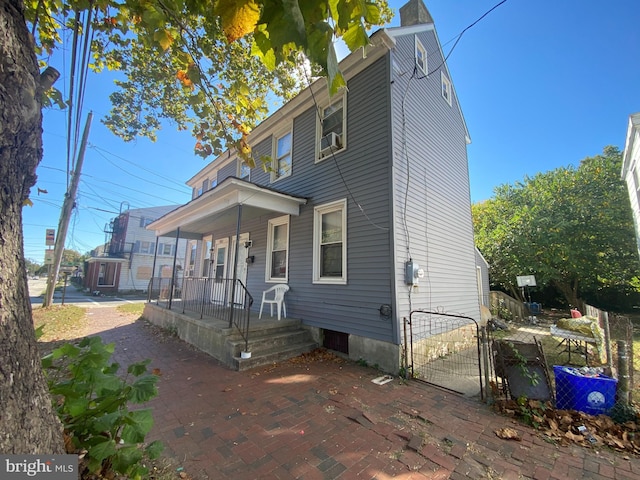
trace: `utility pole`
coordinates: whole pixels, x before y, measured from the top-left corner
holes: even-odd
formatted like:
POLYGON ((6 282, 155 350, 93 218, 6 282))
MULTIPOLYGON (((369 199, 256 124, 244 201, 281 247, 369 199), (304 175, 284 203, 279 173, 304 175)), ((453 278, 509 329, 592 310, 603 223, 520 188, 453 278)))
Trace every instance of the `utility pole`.
POLYGON ((92 112, 89 112, 83 134, 76 164, 73 174, 71 184, 65 196, 62 208, 55 242, 53 263, 48 275, 46 293, 43 303, 43 307, 51 306, 53 302, 53 294, 62 259, 66 237, 72 211, 75 204, 75 199, 77 191, 87 143, 92 117, 92 112))

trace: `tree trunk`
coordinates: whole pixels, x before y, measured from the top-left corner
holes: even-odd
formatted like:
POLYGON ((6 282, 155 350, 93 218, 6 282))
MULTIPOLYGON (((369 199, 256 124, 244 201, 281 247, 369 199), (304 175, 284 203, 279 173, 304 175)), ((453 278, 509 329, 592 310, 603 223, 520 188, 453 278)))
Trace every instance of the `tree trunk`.
POLYGON ((38 85, 39 74, 32 41, 25 23, 22 0, 1 0, 0 6, 0 280, 0 452, 4 454, 47 454, 64 453, 62 428, 53 409, 41 366, 36 342, 28 293, 23 246, 22 209, 36 178, 35 170, 42 157, 42 140, 41 91, 38 85))
POLYGON ((578 281, 574 279, 573 285, 566 283, 558 281, 553 282, 557 289, 562 293, 570 307, 574 308, 578 308, 580 303, 578 297, 578 281))

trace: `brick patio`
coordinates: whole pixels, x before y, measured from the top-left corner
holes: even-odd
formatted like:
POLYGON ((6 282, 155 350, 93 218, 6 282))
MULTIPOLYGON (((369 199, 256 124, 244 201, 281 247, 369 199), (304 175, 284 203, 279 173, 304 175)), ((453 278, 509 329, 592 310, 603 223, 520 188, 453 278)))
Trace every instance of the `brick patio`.
MULTIPOLYGON (((381 373, 328 355, 318 355, 305 361, 298 359, 242 372, 231 371, 212 358, 140 321, 126 324, 121 321, 116 326, 99 333, 105 340, 116 342, 116 360, 123 365, 146 358, 152 358, 150 367, 160 369, 159 396, 152 401, 155 423, 150 438, 164 441, 166 454, 193 479, 379 479, 558 479, 640 479, 640 459, 602 449, 588 449, 578 446, 560 447, 547 442, 537 432, 494 413, 484 404, 416 382, 404 383, 396 380, 381 386, 370 382, 381 373), (515 428, 523 439, 519 441, 499 439, 494 432, 501 427, 515 428)), ((113 309, 92 309, 92 321, 108 326, 108 315, 118 315, 113 309)))

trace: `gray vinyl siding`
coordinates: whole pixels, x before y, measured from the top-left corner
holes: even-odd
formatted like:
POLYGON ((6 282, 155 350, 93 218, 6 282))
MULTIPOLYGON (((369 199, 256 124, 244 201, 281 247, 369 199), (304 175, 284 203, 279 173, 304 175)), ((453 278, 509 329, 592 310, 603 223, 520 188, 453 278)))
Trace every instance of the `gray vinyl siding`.
POLYGON ((237 162, 233 161, 224 166, 218 170, 217 175, 217 183, 220 184, 224 180, 229 177, 237 177, 237 162))
MULTIPOLYGON (((391 213, 389 208, 390 146, 388 70, 388 56, 376 62, 349 82, 347 98, 347 149, 331 158, 315 163, 316 111, 312 107, 293 120, 292 157, 292 175, 270 184, 270 175, 259 167, 252 170, 252 182, 294 195, 306 197, 309 202, 300 208, 300 216, 290 216, 288 283, 291 289, 285 296, 288 316, 302 319, 308 325, 386 341, 394 341, 392 318, 382 317, 378 311, 382 304, 393 304, 390 228, 391 213), (314 207, 347 198, 347 285, 313 284, 313 255, 314 207), (364 211, 357 206, 354 198, 364 211)), ((243 223, 242 231, 250 231, 253 242, 251 253, 257 259, 249 268, 248 286, 257 301, 254 308, 259 309, 262 291, 272 285, 264 282, 268 216, 249 223, 243 223)), ((266 140, 254 147, 254 155, 271 155, 271 140, 266 140)))
MULTIPOLYGON (((442 98, 440 70, 436 71, 427 76, 414 74, 414 34, 396 37, 396 47, 393 52, 394 78, 392 89, 393 108, 394 172, 394 212, 396 252, 395 278, 398 292, 398 320, 414 309, 440 310, 480 318, 471 212, 465 130, 455 94, 451 106, 442 98), (410 258, 425 271, 425 277, 419 281, 419 286, 411 290, 404 282, 404 262, 410 258)), ((418 34, 429 55, 428 60, 430 73, 443 61, 434 32, 426 31, 418 34)), ((446 70, 445 75, 453 82, 446 70)))

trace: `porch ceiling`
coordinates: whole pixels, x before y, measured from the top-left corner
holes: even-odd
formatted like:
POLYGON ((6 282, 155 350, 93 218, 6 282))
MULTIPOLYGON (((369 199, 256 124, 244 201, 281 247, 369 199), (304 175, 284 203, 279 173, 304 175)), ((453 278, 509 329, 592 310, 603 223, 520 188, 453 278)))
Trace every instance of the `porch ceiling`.
POLYGON ((217 227, 232 225, 237 224, 238 206, 242 205, 242 220, 249 220, 265 214, 272 213, 299 215, 300 205, 306 204, 307 199, 268 189, 233 177, 225 179, 222 183, 186 204, 170 212, 147 226, 147 230, 154 230, 157 236, 175 237, 178 228, 180 228, 180 238, 199 239, 213 230, 214 223, 217 227))

